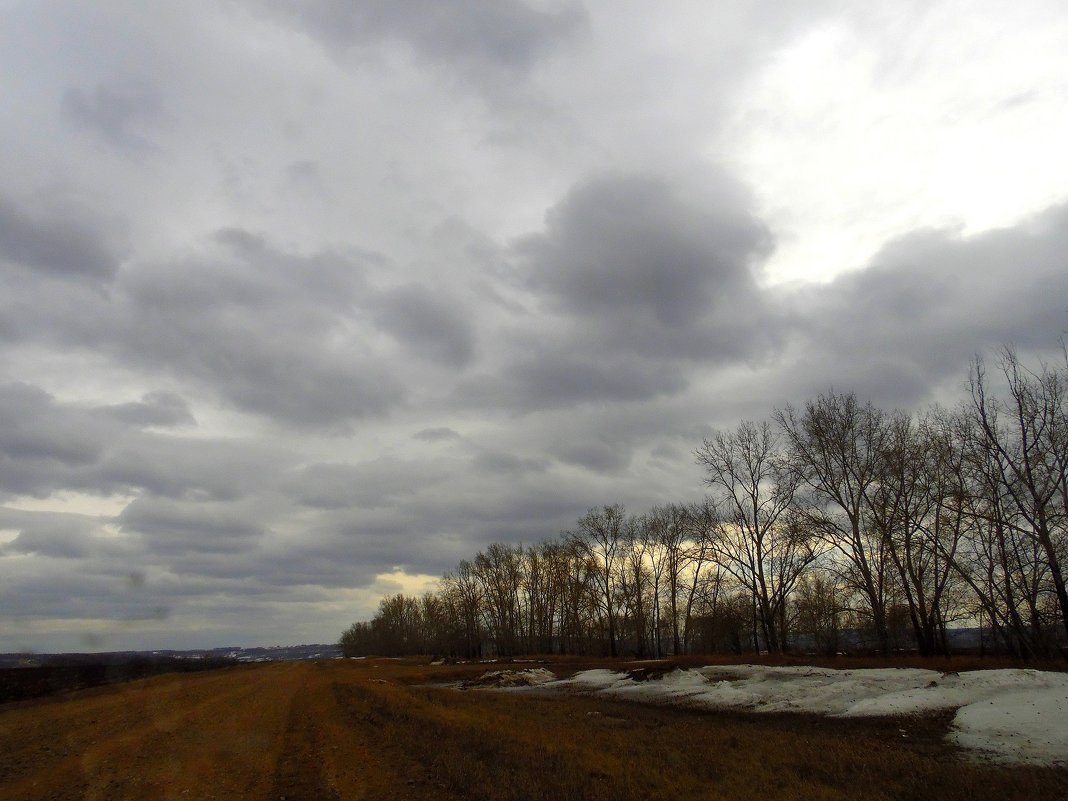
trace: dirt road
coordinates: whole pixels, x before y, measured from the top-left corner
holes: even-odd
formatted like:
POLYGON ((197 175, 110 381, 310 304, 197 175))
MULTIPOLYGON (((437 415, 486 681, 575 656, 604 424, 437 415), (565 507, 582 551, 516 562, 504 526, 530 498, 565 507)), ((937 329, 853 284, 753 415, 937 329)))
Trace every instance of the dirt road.
MULTIPOLYGON (((233 669, 198 675, 171 675, 83 693, 76 697, 24 703, 0 711, 0 799, 47 799, 305 799, 360 798, 375 783, 367 740, 359 728, 338 725, 341 717, 332 692, 339 673, 303 662, 233 669)), ((369 680, 350 674, 352 682, 369 680)))

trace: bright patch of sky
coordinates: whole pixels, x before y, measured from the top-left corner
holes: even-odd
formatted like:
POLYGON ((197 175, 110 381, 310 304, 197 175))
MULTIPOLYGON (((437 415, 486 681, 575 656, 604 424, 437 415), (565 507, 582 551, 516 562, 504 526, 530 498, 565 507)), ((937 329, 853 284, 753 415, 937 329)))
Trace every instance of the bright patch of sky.
POLYGON ((966 235, 1015 223, 1061 198, 1068 179, 1068 159, 1051 158, 1068 138, 1068 18, 1053 4, 942 3, 938 4, 876 4, 853 17, 823 22, 782 47, 751 80, 723 140, 714 149, 727 152, 756 192, 763 215, 779 239, 778 249, 765 267, 769 281, 829 279, 844 270, 861 268, 887 240, 920 227, 950 227, 966 235))

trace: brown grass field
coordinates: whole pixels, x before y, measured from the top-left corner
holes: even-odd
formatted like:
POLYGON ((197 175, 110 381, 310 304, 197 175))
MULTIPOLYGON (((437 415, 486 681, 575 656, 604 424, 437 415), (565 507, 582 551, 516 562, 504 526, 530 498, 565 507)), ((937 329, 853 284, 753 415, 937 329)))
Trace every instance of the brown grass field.
MULTIPOLYGON (((1062 801, 1068 798, 1068 770, 993 766, 974 761, 941 741, 951 717, 860 720, 832 720, 800 715, 753 715, 636 704, 568 694, 516 694, 439 688, 432 683, 475 677, 498 664, 429 666, 425 660, 361 660, 253 665, 195 674, 165 676, 0 707, 0 799, 108 799, 249 799, 279 801, 358 799, 686 799, 897 799, 1062 801)), ((545 665, 562 676, 594 664, 570 659, 545 665)), ((951 670, 971 666, 955 659, 951 670)), ((833 667, 862 667, 836 660, 833 667)))

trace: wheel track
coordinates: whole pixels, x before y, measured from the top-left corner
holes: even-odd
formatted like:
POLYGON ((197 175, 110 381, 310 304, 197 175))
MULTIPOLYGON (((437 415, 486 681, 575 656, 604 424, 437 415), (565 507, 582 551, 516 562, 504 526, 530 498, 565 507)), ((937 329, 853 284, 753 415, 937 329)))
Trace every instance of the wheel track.
POLYGON ((317 716, 314 702, 321 689, 313 682, 305 681, 291 700, 273 783, 273 797, 287 801, 341 801, 341 796, 329 780, 327 765, 324 758, 323 734, 317 723, 317 716))

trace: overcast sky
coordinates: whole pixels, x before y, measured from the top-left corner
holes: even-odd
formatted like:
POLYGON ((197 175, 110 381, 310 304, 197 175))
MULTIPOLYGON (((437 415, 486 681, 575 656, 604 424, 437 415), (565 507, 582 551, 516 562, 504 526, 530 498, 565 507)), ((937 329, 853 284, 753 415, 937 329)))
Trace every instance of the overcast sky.
POLYGON ((533 543, 567 527, 590 506, 619 502, 632 511, 703 495, 693 452, 704 434, 835 388, 895 409, 959 400, 971 357, 1012 341, 1029 360, 1051 354, 1068 323, 1068 23, 1061 0, 875 0, 871 2, 632 2, 625 0, 210 0, 188 2, 0 0, 0 651, 192 647, 334 641, 352 620, 369 618, 383 593, 417 590, 492 541, 533 543))

